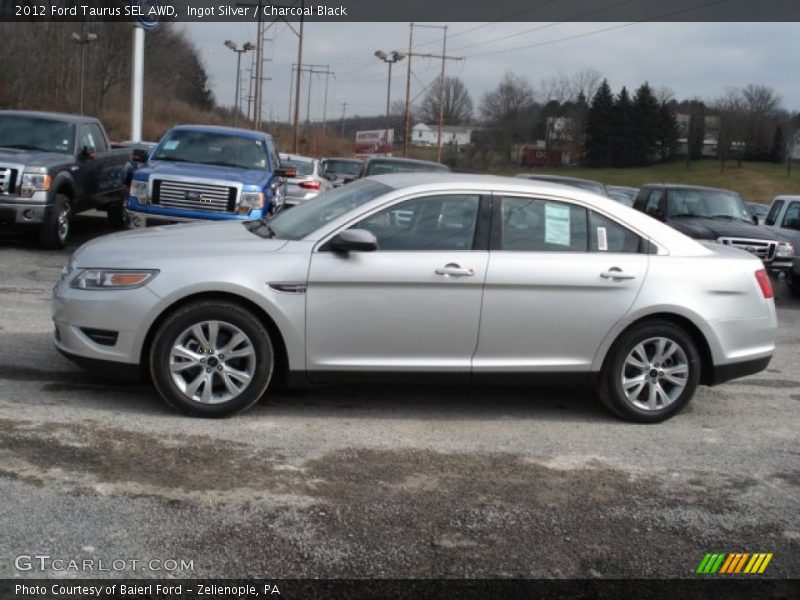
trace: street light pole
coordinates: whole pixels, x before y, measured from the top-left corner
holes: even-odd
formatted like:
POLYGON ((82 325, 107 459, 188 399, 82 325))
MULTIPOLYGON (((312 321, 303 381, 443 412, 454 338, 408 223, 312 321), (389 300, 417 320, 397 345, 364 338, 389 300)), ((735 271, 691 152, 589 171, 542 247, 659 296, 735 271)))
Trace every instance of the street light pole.
POLYGON ((79 111, 82 116, 84 113, 84 83, 85 61, 85 46, 90 43, 97 40, 98 36, 96 34, 90 33, 83 35, 73 32, 70 37, 74 41, 80 46, 79 51, 80 51, 79 84, 79 111))
POLYGON ((234 116, 234 128, 238 123, 238 116, 240 108, 239 106, 240 88, 241 62, 242 54, 254 49, 255 47, 252 43, 246 42, 240 50, 236 44, 230 40, 226 40, 223 45, 237 54, 236 84, 235 91, 234 116))
POLYGON ((391 87, 392 67, 394 63, 401 61, 407 56, 403 53, 399 52, 395 50, 388 54, 380 50, 379 50, 374 53, 377 58, 388 64, 387 100, 386 103, 386 127, 385 131, 386 141, 386 145, 384 154, 388 156, 388 149, 390 142, 389 138, 390 126, 390 109, 391 87))

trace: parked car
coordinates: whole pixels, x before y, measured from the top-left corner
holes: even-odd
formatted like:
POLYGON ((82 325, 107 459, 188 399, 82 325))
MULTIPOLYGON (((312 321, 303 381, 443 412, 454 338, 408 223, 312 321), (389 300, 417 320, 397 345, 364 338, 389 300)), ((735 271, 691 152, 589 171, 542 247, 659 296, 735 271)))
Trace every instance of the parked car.
MULTIPOLYGON (((764 221, 763 227, 789 240, 795 248, 800 247, 800 196, 794 195, 782 195, 775 198, 769 208, 764 221)), ((792 271, 786 274, 790 276, 788 280, 793 295, 800 296, 800 256, 794 256, 792 271)))
POLYGON ((768 212, 768 207, 761 203, 755 202, 745 202, 746 207, 755 224, 759 225, 763 224, 768 212))
POLYGON ((609 197, 629 207, 632 207, 635 199, 638 192, 638 188, 623 186, 606 186, 609 197))
POLYGON ((286 206, 293 206, 312 199, 321 193, 334 188, 333 183, 324 174, 320 160, 304 156, 280 153, 281 167, 294 169, 296 173, 295 177, 286 178, 286 195, 285 202, 286 206))
POLYGON ((112 225, 122 227, 124 200, 134 167, 130 148, 118 148, 110 143, 103 126, 96 118, 75 115, 29 111, 0 111, 0 226, 24 227, 38 230, 40 244, 47 249, 62 249, 70 237, 73 214, 92 209, 105 210, 112 225))
POLYGON ((390 157, 374 157, 366 159, 359 174, 358 178, 393 173, 422 172, 449 172, 450 168, 444 164, 428 161, 414 159, 390 157))
POLYGON ((644 212, 695 239, 711 241, 747 250, 760 258, 769 272, 779 276, 791 272, 794 247, 788 240, 772 231, 755 225, 740 196, 733 191, 715 188, 672 184, 650 184, 641 187, 634 204, 634 209, 644 212))
POLYGON ((271 218, 239 223, 198 224, 192 227, 132 232, 97 239, 78 249, 64 269, 53 295, 54 342, 57 348, 80 365, 101 366, 105 374, 147 371, 168 404, 190 415, 221 418, 254 405, 281 369, 290 383, 321 383, 341 381, 549 381, 554 377, 595 382, 607 407, 626 419, 650 423, 671 417, 690 400, 698 384, 711 385, 764 370, 773 354, 777 323, 770 279, 756 257, 723 245, 704 245, 659 222, 608 199, 564 186, 501 177, 417 173, 371 177, 343 186, 271 218))
POLYGON ((607 189, 603 183, 591 180, 567 176, 533 173, 520 173, 515 177, 539 181, 543 181, 565 185, 581 189, 595 193, 605 197, 609 197, 607 189))
POLYGON ((365 161, 353 158, 329 157, 321 160, 323 173, 332 181, 335 187, 348 183, 358 177, 358 175, 365 161))
POLYGON ((146 163, 136 172, 131 184, 127 204, 129 227, 134 228, 201 220, 248 220, 275 213, 282 207, 285 196, 285 178, 294 174, 294 170, 281 168, 279 157, 272 137, 262 132, 215 126, 181 125, 169 131, 150 154, 143 153, 136 158, 146 163))

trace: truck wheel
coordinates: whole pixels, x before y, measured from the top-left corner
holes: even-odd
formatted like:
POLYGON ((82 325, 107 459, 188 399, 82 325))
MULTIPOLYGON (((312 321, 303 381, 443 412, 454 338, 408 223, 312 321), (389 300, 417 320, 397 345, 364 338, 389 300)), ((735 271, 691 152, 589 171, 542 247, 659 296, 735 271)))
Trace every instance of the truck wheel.
POLYGON ((598 389, 601 400, 614 413, 626 420, 642 423, 653 423, 665 420, 677 413, 692 397, 699 382, 701 367, 700 356, 692 339, 683 329, 669 322, 653 320, 634 327, 622 335, 612 346, 601 373, 598 389))
POLYGON ((106 208, 106 216, 108 225, 116 229, 125 229, 125 213, 124 200, 122 201, 113 203, 106 208))
POLYGON ((69 198, 62 194, 56 194, 53 205, 41 227, 39 235, 40 244, 43 248, 51 250, 58 250, 63 249, 67 242, 71 233, 71 225, 72 217, 71 204, 69 198))
POLYGON ((192 416, 212 418, 227 417, 243 411, 255 404, 264 394, 270 382, 274 367, 274 353, 269 333, 257 317, 236 303, 219 300, 193 303, 178 309, 163 322, 154 338, 150 361, 150 369, 153 381, 160 394, 169 405, 179 411, 192 416))

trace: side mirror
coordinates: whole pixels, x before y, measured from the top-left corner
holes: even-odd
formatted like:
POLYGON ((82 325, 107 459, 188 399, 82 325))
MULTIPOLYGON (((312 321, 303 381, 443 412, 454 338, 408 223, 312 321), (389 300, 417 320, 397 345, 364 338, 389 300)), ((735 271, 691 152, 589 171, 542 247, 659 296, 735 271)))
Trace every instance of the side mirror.
POLYGON ((88 146, 83 146, 79 154, 80 160, 93 160, 96 156, 96 148, 88 146))
POLYGON ((751 218, 753 223, 756 225, 760 225, 760 221, 758 216, 754 214, 753 214, 751 218))
POLYGON ((295 167, 288 167, 284 168, 280 167, 274 170, 274 175, 278 177, 287 178, 293 178, 297 176, 297 171, 295 167))
POLYGON ((352 251, 363 252, 370 252, 378 249, 378 240, 372 232, 362 229, 349 229, 343 231, 328 242, 323 249, 338 252, 348 252, 352 251))
POLYGON ((132 161, 139 163, 145 163, 148 161, 149 155, 146 149, 140 148, 133 149, 131 157, 132 161))

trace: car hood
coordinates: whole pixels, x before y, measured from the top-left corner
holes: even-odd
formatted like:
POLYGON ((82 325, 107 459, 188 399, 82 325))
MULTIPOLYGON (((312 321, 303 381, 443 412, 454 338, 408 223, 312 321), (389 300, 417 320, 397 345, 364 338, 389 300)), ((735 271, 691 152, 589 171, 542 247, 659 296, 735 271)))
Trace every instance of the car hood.
POLYGON ((237 256, 274 252, 286 245, 286 240, 264 239, 248 231, 240 220, 214 223, 195 223, 147 228, 108 235, 89 242, 80 248, 73 257, 75 266, 82 268, 157 268, 168 261, 185 258, 200 259, 206 256, 222 257, 229 254, 233 259, 237 256))
POLYGON ((34 151, 10 148, 0 148, 0 163, 9 163, 20 164, 29 167, 48 167, 73 162, 74 158, 70 155, 51 152, 34 151))
POLYGON ((700 240, 715 240, 720 237, 734 237, 754 239, 775 240, 777 239, 783 241, 781 237, 756 225, 742 221, 733 221, 704 218, 678 218, 670 220, 670 226, 693 238, 700 240))
POLYGON ((212 179, 228 182, 236 182, 253 185, 261 185, 268 181, 270 174, 267 170, 249 170, 240 168, 200 164, 201 163, 162 161, 153 160, 148 162, 144 172, 159 178, 167 178, 171 176, 212 179))

